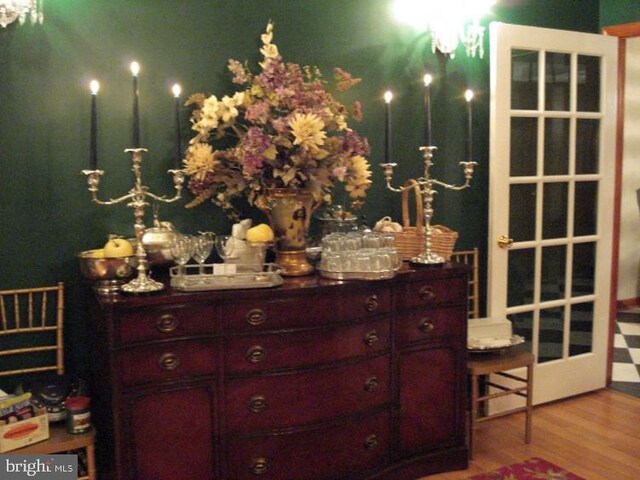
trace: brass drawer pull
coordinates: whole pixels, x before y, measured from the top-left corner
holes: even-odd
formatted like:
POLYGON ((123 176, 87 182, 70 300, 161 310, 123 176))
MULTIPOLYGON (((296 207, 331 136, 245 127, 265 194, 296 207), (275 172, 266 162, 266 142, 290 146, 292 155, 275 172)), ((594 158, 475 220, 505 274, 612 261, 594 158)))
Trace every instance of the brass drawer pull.
POLYGON ((375 376, 371 376, 365 380, 364 386, 364 390, 368 392, 372 392, 378 389, 379 385, 379 381, 377 377, 375 376))
POLYGON ((379 300, 377 295, 370 295, 365 301, 365 308, 367 312, 372 312, 376 311, 379 307, 379 300))
POLYGON ((368 436, 367 436, 364 443, 364 448, 367 450, 371 450, 375 448, 379 445, 379 440, 377 436, 378 435, 372 434, 368 436))
POLYGON ((170 333, 176 330, 179 324, 178 319, 174 315, 170 314, 164 314, 157 319, 156 324, 156 328, 159 332, 164 333, 170 333))
POLYGON ((268 464, 266 458, 259 457, 253 459, 251 467, 251 473, 256 475, 260 475, 264 474, 268 472, 268 464))
POLYGON ((436 296, 436 294, 432 286, 428 285, 420 288, 419 293, 419 297, 423 300, 429 302, 435 300, 436 296))
POLYGON ((253 412, 258 413, 265 410, 268 405, 265 396, 261 395, 255 395, 250 398, 248 406, 249 410, 253 412))
POLYGON ((177 369, 180 365, 180 359, 177 354, 171 353, 163 353, 158 360, 158 364, 160 368, 166 371, 173 371, 177 369))
POLYGON ((428 333, 434 330, 435 326, 434 322, 431 319, 427 318, 423 318, 420 323, 418 327, 420 331, 424 333, 428 333))
POLYGON ((377 343, 380 339, 376 330, 371 330, 365 334, 364 341, 365 345, 370 347, 377 343))
POLYGON ((266 351, 262 346, 257 345, 249 348, 246 353, 246 359, 250 362, 255 364, 264 361, 266 358, 266 351))
POLYGON ((255 326, 263 324, 267 320, 267 315, 265 311, 261 309, 256 308, 249 311, 246 317, 247 322, 251 325, 255 326))

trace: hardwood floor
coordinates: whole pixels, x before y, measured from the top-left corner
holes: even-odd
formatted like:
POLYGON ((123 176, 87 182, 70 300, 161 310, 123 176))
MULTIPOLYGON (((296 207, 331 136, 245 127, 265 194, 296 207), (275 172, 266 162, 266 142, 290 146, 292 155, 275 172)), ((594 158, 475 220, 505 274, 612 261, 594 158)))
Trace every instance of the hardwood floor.
POLYGON ((475 474, 491 471, 504 465, 520 462, 530 457, 541 457, 589 480, 640 480, 640 399, 610 389, 606 389, 557 402, 535 407, 533 417, 532 442, 528 445, 524 444, 524 414, 520 413, 482 423, 477 430, 476 449, 468 470, 452 472, 425 477, 419 480, 460 480, 475 474))

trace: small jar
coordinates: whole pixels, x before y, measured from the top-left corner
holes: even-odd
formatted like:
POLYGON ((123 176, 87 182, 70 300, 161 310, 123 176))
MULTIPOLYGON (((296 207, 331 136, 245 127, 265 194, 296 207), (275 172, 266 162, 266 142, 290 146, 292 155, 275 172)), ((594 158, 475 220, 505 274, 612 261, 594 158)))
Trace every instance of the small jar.
POLYGON ((90 398, 85 396, 80 396, 76 397, 70 397, 65 400, 66 413, 66 430, 72 434, 78 434, 87 432, 92 428, 91 421, 91 416, 89 406, 90 402, 90 398))

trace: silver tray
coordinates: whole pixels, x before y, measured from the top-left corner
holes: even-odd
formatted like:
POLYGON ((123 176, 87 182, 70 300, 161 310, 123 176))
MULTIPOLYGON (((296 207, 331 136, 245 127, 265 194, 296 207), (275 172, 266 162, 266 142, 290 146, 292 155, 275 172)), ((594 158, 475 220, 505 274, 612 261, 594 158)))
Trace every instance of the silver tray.
POLYGON ((353 272, 333 271, 318 269, 318 273, 323 277, 332 279, 343 280, 379 280, 392 278, 395 276, 396 270, 386 270, 366 272, 353 272))
POLYGON ((522 336, 516 335, 512 335, 509 337, 487 337, 484 342, 479 339, 474 343, 473 339, 468 339, 467 344, 467 351, 474 353, 484 353, 501 351, 523 343, 525 340, 522 336), (493 339, 493 345, 491 342, 493 339))
POLYGON ((188 265, 181 267, 171 267, 170 272, 171 279, 170 283, 173 289, 184 291, 196 291, 242 289, 270 288, 282 285, 281 268, 276 264, 268 263, 261 266, 238 264, 222 264, 188 265))

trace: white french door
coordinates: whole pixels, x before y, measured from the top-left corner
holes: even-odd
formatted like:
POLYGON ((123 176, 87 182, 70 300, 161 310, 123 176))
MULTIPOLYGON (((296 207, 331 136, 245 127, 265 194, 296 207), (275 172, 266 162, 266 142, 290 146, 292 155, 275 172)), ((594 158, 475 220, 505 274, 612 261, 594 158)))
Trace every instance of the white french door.
POLYGON ((606 382, 613 211, 615 122, 617 67, 617 39, 600 35, 494 23, 491 27, 491 115, 488 310, 488 316, 511 319, 515 333, 525 337, 527 346, 537 357, 534 373, 534 403, 542 403, 604 387, 606 382))

